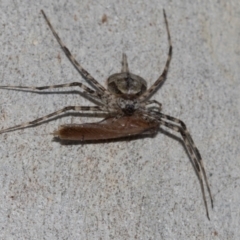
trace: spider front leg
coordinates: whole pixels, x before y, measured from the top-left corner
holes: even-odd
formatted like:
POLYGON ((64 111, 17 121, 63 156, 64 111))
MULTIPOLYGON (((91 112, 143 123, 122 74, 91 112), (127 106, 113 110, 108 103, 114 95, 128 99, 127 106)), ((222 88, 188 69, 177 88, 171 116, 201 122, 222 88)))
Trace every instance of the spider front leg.
POLYGON ((15 130, 32 126, 36 125, 51 118, 55 116, 58 116, 63 113, 71 110, 78 111, 87 111, 98 112, 96 111, 103 112, 108 112, 104 107, 96 106, 68 106, 59 110, 47 115, 36 119, 32 121, 23 123, 15 126, 0 130, 0 134, 11 131, 15 130))
POLYGON ((167 17, 164 9, 163 12, 166 27, 167 31, 168 40, 169 48, 167 61, 166 61, 164 69, 161 75, 160 76, 155 82, 145 93, 140 96, 139 100, 142 102, 143 102, 147 99, 152 95, 154 91, 156 91, 161 84, 162 84, 165 79, 166 78, 170 63, 172 56, 172 45, 170 33, 168 24, 167 17))
POLYGON ((42 9, 41 12, 43 15, 47 23, 53 34, 56 39, 67 57, 74 66, 83 77, 99 91, 102 93, 104 93, 109 96, 109 92, 99 83, 81 66, 73 56, 67 47, 65 46, 60 38, 54 29, 45 13, 44 12, 42 9))
POLYGON ((210 220, 209 216, 208 207, 207 203, 206 198, 203 181, 203 176, 205 181, 210 198, 212 209, 213 207, 213 200, 209 184, 207 178, 201 155, 200 155, 199 151, 195 145, 192 138, 187 129, 185 124, 180 120, 170 116, 163 114, 159 112, 153 112, 156 114, 160 124, 180 133, 183 139, 184 144, 186 147, 188 152, 189 152, 191 160, 193 161, 193 165, 195 169, 200 182, 202 192, 204 201, 204 204, 206 209, 206 213, 209 220, 210 220), (174 122, 174 123, 166 122, 168 121, 162 120, 164 119, 174 122), (179 126, 175 124, 173 124, 175 123, 179 124, 181 125, 179 126))

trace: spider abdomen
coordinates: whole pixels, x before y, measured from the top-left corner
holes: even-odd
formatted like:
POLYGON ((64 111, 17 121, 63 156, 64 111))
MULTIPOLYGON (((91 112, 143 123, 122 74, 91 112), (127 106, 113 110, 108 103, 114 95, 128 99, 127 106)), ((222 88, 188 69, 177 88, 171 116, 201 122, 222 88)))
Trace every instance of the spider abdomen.
POLYGON ((120 73, 117 73, 110 76, 107 81, 108 88, 108 92, 109 91, 114 94, 128 94, 138 96, 145 92, 147 88, 147 84, 145 80, 139 76, 128 72, 124 72, 120 73))

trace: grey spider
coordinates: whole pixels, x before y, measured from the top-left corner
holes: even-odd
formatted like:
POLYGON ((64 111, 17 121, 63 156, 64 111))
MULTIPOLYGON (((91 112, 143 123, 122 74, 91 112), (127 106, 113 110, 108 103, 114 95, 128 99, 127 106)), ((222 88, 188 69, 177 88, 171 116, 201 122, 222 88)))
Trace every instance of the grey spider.
POLYGON ((203 179, 204 178, 210 198, 212 208, 213 206, 213 200, 206 174, 201 155, 194 143, 192 138, 185 125, 182 121, 176 118, 166 115, 161 112, 161 103, 155 100, 148 100, 164 81, 166 77, 172 56, 172 46, 169 28, 167 19, 164 9, 163 12, 167 33, 169 46, 168 57, 163 72, 150 88, 147 89, 147 84, 145 80, 139 76, 133 74, 129 71, 126 54, 123 54, 122 65, 122 72, 111 75, 107 80, 108 88, 106 89, 91 76, 76 60, 62 41, 52 26, 43 10, 41 11, 49 27, 65 54, 84 79, 93 86, 95 90, 92 89, 79 82, 72 82, 67 84, 63 84, 48 86, 35 87, 13 86, 0 86, 0 88, 28 90, 38 91, 55 88, 72 87, 76 86, 82 89, 82 93, 96 103, 96 106, 67 106, 57 111, 29 122, 24 123, 0 130, 0 134, 22 128, 36 125, 46 120, 71 110, 77 111, 106 113, 106 118, 100 122, 93 123, 62 125, 54 132, 54 136, 64 140, 77 140, 82 141, 108 139, 119 138, 127 136, 157 133, 161 125, 180 133, 184 144, 189 154, 200 183, 207 216, 209 220, 208 206, 205 194, 203 179), (154 107, 150 106, 154 103, 154 107))

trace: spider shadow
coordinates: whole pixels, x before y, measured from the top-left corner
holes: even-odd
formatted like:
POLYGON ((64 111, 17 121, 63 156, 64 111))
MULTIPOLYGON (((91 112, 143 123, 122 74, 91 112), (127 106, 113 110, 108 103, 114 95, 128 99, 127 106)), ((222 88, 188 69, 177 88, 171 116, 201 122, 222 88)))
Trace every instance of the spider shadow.
MULTIPOLYGON (((117 142, 132 141, 147 138, 154 138, 158 133, 162 133, 167 136, 179 142, 184 148, 184 149, 188 156, 197 176, 198 176, 197 171, 195 165, 188 152, 183 140, 179 137, 159 127, 159 131, 154 133, 146 133, 132 136, 128 136, 114 139, 100 140, 79 141, 67 140, 62 140, 56 137, 54 137, 52 141, 57 142, 58 142, 62 145, 74 145, 95 144, 99 144, 111 142, 117 142)), ((32 128, 61 118, 70 117, 68 116, 77 117, 90 117, 101 118, 100 122, 101 121, 105 118, 109 116, 109 114, 107 113, 91 113, 71 112, 66 112, 66 113, 50 118, 35 124, 20 128, 18 128, 20 129, 32 128)), ((78 94, 81 92, 76 91, 72 91, 68 92, 67 90, 67 93, 74 92, 78 94)), ((48 92, 39 92, 42 94, 51 94, 48 92)), ((5 132, 11 132, 16 130, 17 129, 14 129, 10 130, 5 132)), ((55 93, 59 94, 59 91, 55 93)), ((31 92, 36 92, 34 91, 28 91, 31 92)), ((60 94, 62 93, 64 92, 60 92, 60 94)), ((100 121, 96 121, 96 123, 98 122, 100 121)))
POLYGON ((179 136, 177 136, 169 132, 168 131, 161 128, 160 128, 159 132, 162 133, 167 136, 178 142, 182 145, 184 150, 187 155, 190 162, 193 168, 195 173, 197 176, 199 180, 200 181, 197 170, 193 161, 191 158, 191 157, 187 149, 187 148, 184 143, 183 139, 179 136))
POLYGON ((98 144, 119 142, 132 141, 148 138, 153 138, 159 133, 161 133, 169 137, 178 142, 182 145, 184 150, 188 157, 195 171, 196 175, 198 175, 197 174, 194 163, 191 158, 184 143, 184 142, 181 137, 175 135, 161 128, 160 128, 158 132, 152 133, 148 133, 131 136, 123 137, 115 139, 99 140, 78 141, 68 140, 62 140, 56 137, 54 137, 52 141, 57 142, 64 146, 73 145, 77 145, 94 144, 98 144))
POLYGON ((79 145, 92 144, 96 145, 97 144, 109 143, 122 142, 127 142, 139 140, 147 138, 153 138, 159 133, 161 133, 174 140, 178 142, 182 145, 185 152, 186 153, 193 168, 195 173, 197 176, 200 182, 197 172, 197 170, 193 161, 191 158, 189 153, 186 147, 182 138, 173 134, 168 131, 161 128, 159 128, 159 131, 154 133, 150 133, 142 134, 131 136, 123 137, 115 139, 99 140, 78 141, 68 140, 62 140, 56 137, 54 137, 52 141, 57 142, 64 146, 75 145, 79 145))
MULTIPOLYGON (((161 129, 160 132, 165 134, 167 136, 173 139, 178 141, 183 147, 185 151, 185 152, 187 155, 193 168, 196 175, 199 181, 200 187, 201 187, 201 182, 205 181, 204 180, 204 179, 199 176, 200 175, 197 169, 196 165, 190 155, 187 149, 187 147, 186 147, 182 138, 174 135, 172 133, 168 132, 165 130, 161 129)), ((203 201, 205 201, 204 196, 204 190, 201 188, 202 195, 203 201)), ((197 160, 199 164, 200 165, 199 161, 198 160, 197 158, 197 160)), ((210 220, 209 216, 208 219, 210 220)), ((201 165, 200 168, 201 170, 201 165)), ((213 205, 212 206, 213 208, 213 205)))

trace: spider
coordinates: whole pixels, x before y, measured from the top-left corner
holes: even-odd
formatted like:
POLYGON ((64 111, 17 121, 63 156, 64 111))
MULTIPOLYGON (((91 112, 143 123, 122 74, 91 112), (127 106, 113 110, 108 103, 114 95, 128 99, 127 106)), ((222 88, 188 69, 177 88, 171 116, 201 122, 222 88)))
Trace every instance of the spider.
POLYGON ((122 61, 122 67, 121 72, 111 75, 107 80, 108 88, 106 89, 91 76, 76 60, 62 41, 52 26, 49 20, 42 9, 41 12, 53 34, 67 57, 82 76, 94 89, 90 88, 79 82, 74 82, 63 84, 48 86, 35 87, 17 86, 0 86, 1 88, 10 89, 39 91, 48 89, 78 86, 84 95, 95 102, 96 106, 68 106, 45 116, 35 119, 35 120, 1 130, 0 134, 7 132, 40 124, 46 120, 71 110, 77 111, 102 113, 106 115, 106 118, 99 122, 93 123, 61 125, 54 133, 54 136, 62 140, 76 140, 80 141, 114 139, 128 136, 150 134, 157 133, 160 126, 164 126, 178 133, 182 136, 183 142, 187 150, 200 183, 202 193, 207 217, 210 221, 203 180, 205 181, 211 202, 213 208, 213 200, 206 174, 201 155, 195 145, 191 136, 184 123, 179 119, 166 115, 161 112, 162 104, 155 100, 148 100, 159 87, 165 79, 168 71, 172 55, 172 46, 169 28, 165 10, 163 10, 163 14, 166 27, 169 47, 167 60, 163 72, 150 88, 147 89, 147 84, 144 79, 130 72, 128 67, 127 56, 123 52, 122 61))

